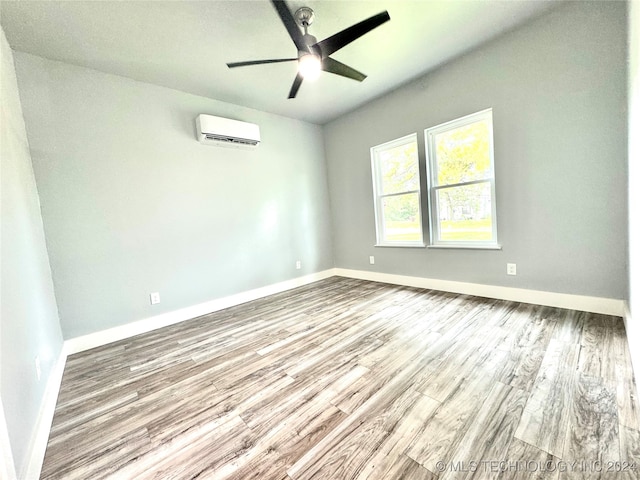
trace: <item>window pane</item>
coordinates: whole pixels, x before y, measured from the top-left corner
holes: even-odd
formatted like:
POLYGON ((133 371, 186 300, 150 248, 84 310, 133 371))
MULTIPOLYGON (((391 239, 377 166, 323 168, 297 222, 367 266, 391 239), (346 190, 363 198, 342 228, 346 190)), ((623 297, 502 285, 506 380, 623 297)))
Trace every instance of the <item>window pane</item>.
POLYGON ((477 184, 439 189, 436 191, 439 216, 439 240, 444 241, 492 241, 492 223, 491 186, 489 181, 477 184))
POLYGON ((403 242, 422 242, 422 231, 420 219, 419 198, 419 193, 411 193, 409 194, 387 197, 382 199, 382 209, 384 241, 403 242))
POLYGON ((376 237, 378 244, 402 246, 423 246, 422 223, 420 207, 420 176, 418 156, 417 134, 411 134, 371 148, 372 160, 373 185, 375 200, 376 237))
POLYGON ((379 167, 381 175, 382 189, 382 195, 419 190, 419 184, 417 146, 417 142, 411 141, 410 143, 379 151, 379 167))
POLYGON ((490 178, 492 174, 490 146, 490 130, 488 121, 484 120, 443 132, 435 135, 435 139, 437 178, 438 185, 444 185, 460 183, 490 178))

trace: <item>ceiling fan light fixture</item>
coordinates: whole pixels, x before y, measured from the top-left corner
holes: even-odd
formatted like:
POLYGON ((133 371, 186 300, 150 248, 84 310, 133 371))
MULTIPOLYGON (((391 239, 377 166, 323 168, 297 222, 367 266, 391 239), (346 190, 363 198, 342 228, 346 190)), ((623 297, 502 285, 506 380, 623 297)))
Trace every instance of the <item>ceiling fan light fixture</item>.
POLYGON ((310 54, 305 54, 300 57, 298 61, 298 71, 301 76, 306 80, 314 80, 318 78, 322 69, 322 64, 321 60, 318 55, 310 54))

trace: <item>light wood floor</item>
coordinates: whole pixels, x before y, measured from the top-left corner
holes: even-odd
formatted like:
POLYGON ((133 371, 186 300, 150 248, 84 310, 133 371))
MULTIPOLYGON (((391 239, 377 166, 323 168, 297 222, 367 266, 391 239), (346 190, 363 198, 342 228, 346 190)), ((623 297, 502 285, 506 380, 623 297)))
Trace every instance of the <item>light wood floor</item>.
POLYGON ((41 478, 96 479, 235 479, 290 480, 504 478, 640 478, 639 414, 623 322, 614 317, 336 277, 69 357, 65 370, 41 478))

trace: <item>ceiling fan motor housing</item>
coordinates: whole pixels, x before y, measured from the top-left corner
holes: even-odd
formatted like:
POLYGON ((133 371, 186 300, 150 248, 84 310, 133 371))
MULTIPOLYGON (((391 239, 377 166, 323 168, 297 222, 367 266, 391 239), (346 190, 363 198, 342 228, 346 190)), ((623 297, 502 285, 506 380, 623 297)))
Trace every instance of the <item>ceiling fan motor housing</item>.
POLYGON ((306 33, 303 36, 303 41, 307 48, 306 51, 299 51, 298 56, 309 54, 318 55, 316 56, 321 57, 321 52, 320 48, 316 46, 317 42, 316 37, 310 34, 306 33))

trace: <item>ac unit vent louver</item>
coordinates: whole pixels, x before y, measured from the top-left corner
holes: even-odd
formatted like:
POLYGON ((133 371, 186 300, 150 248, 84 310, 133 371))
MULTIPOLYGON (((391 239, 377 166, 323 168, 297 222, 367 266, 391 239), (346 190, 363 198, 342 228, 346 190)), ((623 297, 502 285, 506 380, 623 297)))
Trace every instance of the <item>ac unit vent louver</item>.
POLYGON ((228 143, 240 145, 253 146, 257 146, 259 142, 255 140, 251 140, 240 138, 231 137, 219 135, 211 134, 205 134, 206 140, 213 141, 228 143))

